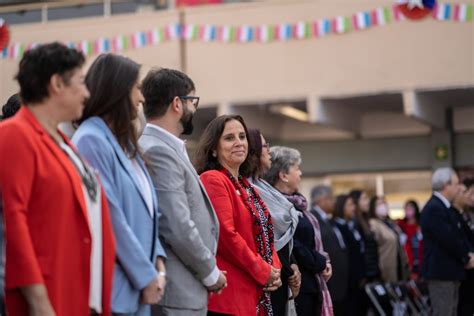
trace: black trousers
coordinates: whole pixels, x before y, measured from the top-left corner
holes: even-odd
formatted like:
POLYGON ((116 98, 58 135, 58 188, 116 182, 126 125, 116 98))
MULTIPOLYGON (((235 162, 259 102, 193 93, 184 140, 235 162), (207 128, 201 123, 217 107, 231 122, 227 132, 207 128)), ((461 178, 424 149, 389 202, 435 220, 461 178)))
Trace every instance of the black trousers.
POLYGON ((317 316, 321 315, 322 307, 322 297, 316 294, 308 293, 299 293, 295 300, 296 310, 298 316, 317 316))
POLYGON ((288 302, 288 298, 289 298, 288 294, 289 289, 288 288, 288 280, 284 278, 282 278, 282 286, 277 289, 276 291, 272 292, 271 293, 271 302, 274 316, 286 316, 286 310, 288 302))

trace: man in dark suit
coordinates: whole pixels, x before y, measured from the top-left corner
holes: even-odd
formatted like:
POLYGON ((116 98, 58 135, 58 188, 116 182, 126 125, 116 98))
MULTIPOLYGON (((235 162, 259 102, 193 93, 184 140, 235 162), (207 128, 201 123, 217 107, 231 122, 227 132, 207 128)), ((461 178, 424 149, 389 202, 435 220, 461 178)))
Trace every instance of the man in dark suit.
POLYGON ((460 190, 459 179, 452 168, 440 168, 433 173, 432 180, 433 195, 422 210, 421 217, 421 225, 424 241, 424 260, 422 270, 423 277, 427 280, 433 311, 433 315, 448 316, 457 314, 457 309, 460 283, 465 277, 465 269, 474 269, 474 254, 470 252, 463 235, 462 229, 455 211, 451 208, 451 204, 460 190))
MULTIPOLYGON (((468 214, 469 210, 474 204, 474 178, 468 178, 463 181, 461 192, 456 197, 453 202, 453 211, 457 214, 465 239, 465 243, 469 248, 471 252, 474 251, 474 230, 468 214)), ((466 277, 462 282, 459 289, 458 316, 470 316, 474 315, 474 303, 473 299, 474 291, 474 269, 466 270, 466 277)))
POLYGON ((333 224, 329 217, 332 213, 334 204, 334 198, 330 187, 321 185, 313 188, 311 192, 311 197, 312 207, 311 211, 319 221, 324 249, 328 252, 333 270, 333 275, 327 284, 332 298, 335 315, 347 315, 349 311, 346 310, 348 293, 348 281, 349 275, 348 260, 348 252, 342 235, 337 226, 333 224))

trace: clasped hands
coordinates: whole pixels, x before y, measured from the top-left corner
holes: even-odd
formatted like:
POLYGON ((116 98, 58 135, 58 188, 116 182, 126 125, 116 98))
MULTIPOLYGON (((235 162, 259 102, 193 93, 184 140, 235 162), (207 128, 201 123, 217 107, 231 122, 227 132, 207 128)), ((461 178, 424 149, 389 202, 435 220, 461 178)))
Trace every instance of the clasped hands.
POLYGON ((272 265, 271 268, 270 275, 263 289, 264 291, 271 292, 277 290, 282 284, 281 277, 280 279, 281 274, 281 270, 273 267, 272 265))
POLYGON ((142 291, 141 296, 141 303, 144 304, 157 304, 162 298, 164 294, 166 283, 166 276, 161 274, 160 274, 152 280, 142 291))
POLYGON ((219 277, 217 281, 214 285, 207 287, 208 292, 212 295, 215 294, 221 294, 224 288, 225 289, 227 286, 227 281, 226 276, 227 272, 225 271, 220 271, 220 273, 219 277))

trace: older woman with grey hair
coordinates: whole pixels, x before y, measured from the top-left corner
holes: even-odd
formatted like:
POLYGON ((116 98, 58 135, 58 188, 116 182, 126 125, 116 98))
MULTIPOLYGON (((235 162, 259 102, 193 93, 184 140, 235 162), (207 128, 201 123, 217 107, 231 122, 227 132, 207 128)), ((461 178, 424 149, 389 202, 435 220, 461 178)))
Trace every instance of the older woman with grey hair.
POLYGON ((331 298, 326 283, 331 276, 332 272, 328 257, 323 248, 321 237, 319 224, 317 220, 308 209, 308 204, 304 196, 297 191, 301 180, 302 173, 300 169, 301 160, 301 156, 298 150, 286 147, 275 146, 270 149, 271 160, 272 162, 271 167, 263 178, 288 199, 299 213, 299 221, 293 238, 294 244, 293 252, 299 267, 302 276, 300 293, 295 299, 296 305, 296 309, 298 316, 321 315, 326 316, 333 315, 333 310, 331 298))
POLYGON ((271 293, 271 300, 274 316, 284 316, 288 315, 292 305, 288 304, 290 299, 298 296, 301 283, 301 275, 293 255, 292 254, 293 246, 293 238, 298 222, 298 213, 291 202, 277 190, 262 178, 265 173, 271 168, 270 151, 269 143, 265 139, 258 129, 249 129, 249 158, 253 164, 248 178, 249 182, 257 188, 271 215, 274 231, 274 245, 281 263, 282 263, 281 275, 282 285, 279 289, 271 293), (289 288, 292 292, 290 297, 289 288))

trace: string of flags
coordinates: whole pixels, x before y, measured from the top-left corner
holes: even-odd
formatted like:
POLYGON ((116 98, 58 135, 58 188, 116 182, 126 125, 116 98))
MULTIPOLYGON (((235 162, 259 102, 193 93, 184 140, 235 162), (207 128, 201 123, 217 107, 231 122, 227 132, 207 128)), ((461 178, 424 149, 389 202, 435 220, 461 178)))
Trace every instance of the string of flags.
MULTIPOLYGON (((111 37, 104 37, 93 40, 72 41, 64 42, 68 47, 75 48, 81 51, 86 55, 95 55, 108 52, 118 52, 145 47, 155 46, 165 42, 177 40, 229 43, 264 43, 315 38, 320 38, 330 35, 344 34, 349 32, 362 31, 374 27, 386 25, 393 22, 403 21, 411 17, 403 12, 402 4, 397 4, 390 7, 379 8, 369 11, 358 12, 348 16, 339 16, 329 19, 322 19, 314 21, 302 21, 294 23, 283 23, 274 25, 264 24, 256 26, 244 25, 238 26, 206 24, 202 25, 173 23, 162 27, 157 27, 144 31, 140 31, 127 35, 119 35, 111 37)), ((467 22, 473 22, 473 4, 464 4, 438 3, 429 10, 433 19, 440 21, 467 22)), ((40 44, 39 43, 11 43, 0 52, 0 58, 7 59, 20 59, 26 51, 40 44)), ((412 0, 398 0, 407 3, 412 0)))

